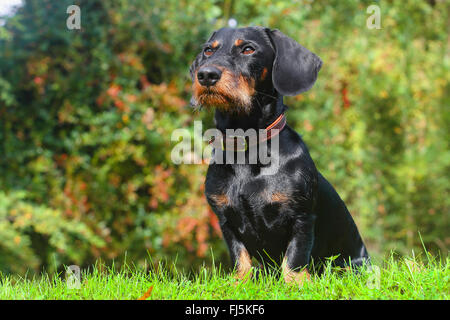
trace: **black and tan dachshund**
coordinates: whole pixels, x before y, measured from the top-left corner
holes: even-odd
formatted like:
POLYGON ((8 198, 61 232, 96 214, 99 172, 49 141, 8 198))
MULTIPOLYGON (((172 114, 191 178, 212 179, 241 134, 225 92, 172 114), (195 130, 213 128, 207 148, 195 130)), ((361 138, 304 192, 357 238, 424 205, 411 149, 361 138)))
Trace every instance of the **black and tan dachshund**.
MULTIPOLYGON (((252 256, 264 265, 281 265, 284 278, 288 282, 302 284, 309 276, 308 269, 324 262, 327 257, 335 257, 334 264, 341 267, 359 266, 369 261, 368 253, 349 211, 331 184, 318 172, 305 144, 297 133, 285 123, 285 112, 287 108, 283 103, 283 96, 293 96, 310 89, 315 82, 322 63, 319 57, 279 31, 261 27, 223 28, 214 32, 194 61, 190 69, 193 85, 192 106, 215 107, 215 122, 217 129, 226 134, 226 129, 264 129, 269 133, 274 128, 278 129, 279 148, 269 156, 278 160, 278 169, 272 174, 262 174, 268 165, 258 162, 254 164, 210 163, 205 184, 205 192, 208 202, 219 219, 220 225, 238 276, 242 278, 252 271, 252 256)), ((249 152, 246 148, 235 152, 249 152)))

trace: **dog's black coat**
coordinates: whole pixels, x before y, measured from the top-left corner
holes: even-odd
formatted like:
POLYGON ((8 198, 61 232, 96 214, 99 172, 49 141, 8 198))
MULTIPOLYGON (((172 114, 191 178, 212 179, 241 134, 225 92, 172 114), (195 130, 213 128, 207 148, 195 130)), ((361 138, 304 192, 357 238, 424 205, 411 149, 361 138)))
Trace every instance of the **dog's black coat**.
MULTIPOLYGON (((222 231, 230 252, 233 265, 239 264, 240 255, 244 247, 251 256, 266 264, 280 263, 285 256, 289 269, 294 270, 310 265, 311 258, 316 265, 327 257, 338 256, 334 261, 337 266, 360 265, 370 259, 354 222, 344 203, 333 187, 317 170, 301 137, 287 125, 279 134, 279 153, 270 155, 279 159, 279 170, 273 175, 260 175, 267 166, 259 164, 210 164, 206 178, 205 191, 208 202, 219 219, 222 231), (221 195, 223 201, 217 202, 217 195, 221 195)), ((315 81, 322 62, 318 57, 279 31, 260 27, 250 27, 238 29, 224 28, 215 32, 204 46, 204 50, 197 57, 191 67, 191 75, 195 81, 196 71, 206 66, 214 66, 254 80, 255 93, 252 99, 251 108, 246 112, 240 112, 231 106, 227 111, 221 108, 215 110, 215 120, 217 128, 225 133, 226 128, 234 129, 265 128, 287 109, 283 102, 283 95, 295 95, 310 89, 315 81), (251 54, 243 54, 243 50, 254 50, 251 54)), ((193 104, 197 103, 194 96, 193 104)))

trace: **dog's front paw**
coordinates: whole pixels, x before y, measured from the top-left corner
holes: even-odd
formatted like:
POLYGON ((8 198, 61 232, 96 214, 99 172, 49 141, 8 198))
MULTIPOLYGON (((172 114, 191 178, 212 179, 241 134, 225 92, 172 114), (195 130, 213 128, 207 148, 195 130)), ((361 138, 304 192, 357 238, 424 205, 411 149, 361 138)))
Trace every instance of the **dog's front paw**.
POLYGON ((310 275, 307 269, 305 268, 299 271, 295 271, 290 269, 287 264, 287 261, 284 259, 282 266, 282 271, 285 282, 290 285, 298 285, 299 287, 303 287, 304 283, 308 281, 310 281, 310 275))

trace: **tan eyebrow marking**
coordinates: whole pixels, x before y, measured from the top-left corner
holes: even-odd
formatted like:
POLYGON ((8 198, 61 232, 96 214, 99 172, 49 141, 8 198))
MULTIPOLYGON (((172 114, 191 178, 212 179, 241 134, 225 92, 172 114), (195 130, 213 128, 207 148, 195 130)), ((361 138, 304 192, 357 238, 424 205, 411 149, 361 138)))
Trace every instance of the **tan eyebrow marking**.
POLYGON ((236 39, 234 43, 235 46, 238 46, 242 44, 243 42, 243 40, 241 39, 236 39))
POLYGON ((212 43, 211 47, 214 48, 216 48, 219 44, 220 43, 216 40, 212 43))

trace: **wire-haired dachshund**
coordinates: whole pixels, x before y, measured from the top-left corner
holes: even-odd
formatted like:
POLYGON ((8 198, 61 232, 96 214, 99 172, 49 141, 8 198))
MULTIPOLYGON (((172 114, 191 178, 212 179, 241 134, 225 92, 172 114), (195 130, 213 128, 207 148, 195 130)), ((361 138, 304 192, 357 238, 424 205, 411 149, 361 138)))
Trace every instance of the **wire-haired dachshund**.
MULTIPOLYGON (((318 172, 305 144, 298 133, 285 123, 285 112, 287 108, 283 103, 283 96, 294 96, 310 89, 315 82, 322 63, 319 57, 279 31, 261 27, 223 28, 214 32, 194 61, 190 69, 193 85, 192 106, 215 107, 215 124, 227 140, 226 129, 264 129, 269 133, 273 128, 277 128, 278 150, 272 150, 270 156, 278 161, 278 169, 272 174, 261 174, 269 164, 255 163, 210 163, 205 184, 205 192, 208 202, 219 219, 223 236, 228 246, 232 262, 236 269, 238 277, 243 278, 252 271, 252 256, 264 265, 281 265, 282 273, 286 281, 301 284, 310 277, 308 270, 323 263, 327 257, 334 257, 334 265, 343 267, 360 266, 369 261, 368 253, 355 224, 344 203, 331 184, 318 172)), ((232 152, 250 152, 246 148, 232 152)))

